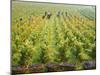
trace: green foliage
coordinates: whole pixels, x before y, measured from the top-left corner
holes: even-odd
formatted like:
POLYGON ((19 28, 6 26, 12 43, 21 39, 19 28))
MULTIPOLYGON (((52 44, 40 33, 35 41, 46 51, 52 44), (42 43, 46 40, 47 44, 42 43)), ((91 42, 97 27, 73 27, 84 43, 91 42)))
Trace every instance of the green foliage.
MULTIPOLYGON (((95 16, 91 17, 91 14, 87 16, 89 16, 94 19, 91 20, 85 16, 85 18, 82 14, 86 15, 86 12, 85 14, 81 12, 84 11, 85 13, 85 10, 78 10, 78 8, 70 5, 60 5, 54 4, 56 5, 50 4, 40 4, 29 2, 28 3, 24 2, 12 2, 12 64, 15 65, 25 65, 25 66, 34 64, 45 63, 43 64, 50 63, 61 63, 66 62, 76 64, 76 69, 81 69, 83 68, 81 64, 83 61, 88 60, 95 60, 96 53, 95 36, 96 32, 95 31, 95 21, 94 17, 95 16), (42 16, 44 12, 48 10, 48 9, 52 12, 53 16, 49 19, 42 19, 42 16), (68 12, 68 16, 66 18, 65 14, 63 17, 62 14, 59 18, 54 15, 58 10, 61 10, 63 12, 68 12), (33 20, 30 23, 29 16, 33 16, 32 17, 33 20), (24 18, 23 19, 20 23, 20 17, 24 18)), ((88 11, 88 13, 92 13, 90 12, 88 11)), ((82 7, 83 9, 83 6, 79 6, 82 7)), ((87 8, 86 9, 87 11, 87 8)))

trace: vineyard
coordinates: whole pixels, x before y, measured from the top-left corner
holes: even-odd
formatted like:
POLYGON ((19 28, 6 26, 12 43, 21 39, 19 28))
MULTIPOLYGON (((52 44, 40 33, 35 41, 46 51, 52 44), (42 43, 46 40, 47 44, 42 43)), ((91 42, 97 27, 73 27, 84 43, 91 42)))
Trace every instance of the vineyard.
POLYGON ((86 6, 76 5, 56 4, 42 3, 30 2, 26 2, 12 1, 12 33, 11 31, 12 37, 12 73, 29 73, 48 72, 67 71, 75 70, 94 69, 96 68, 96 22, 95 10, 95 6, 86 6), (53 14, 52 15, 49 19, 46 17, 43 19, 42 17, 45 11, 49 11, 53 14), (58 16, 60 17, 55 16, 58 11, 63 12, 58 16), (67 12, 67 15, 64 13, 67 12))

